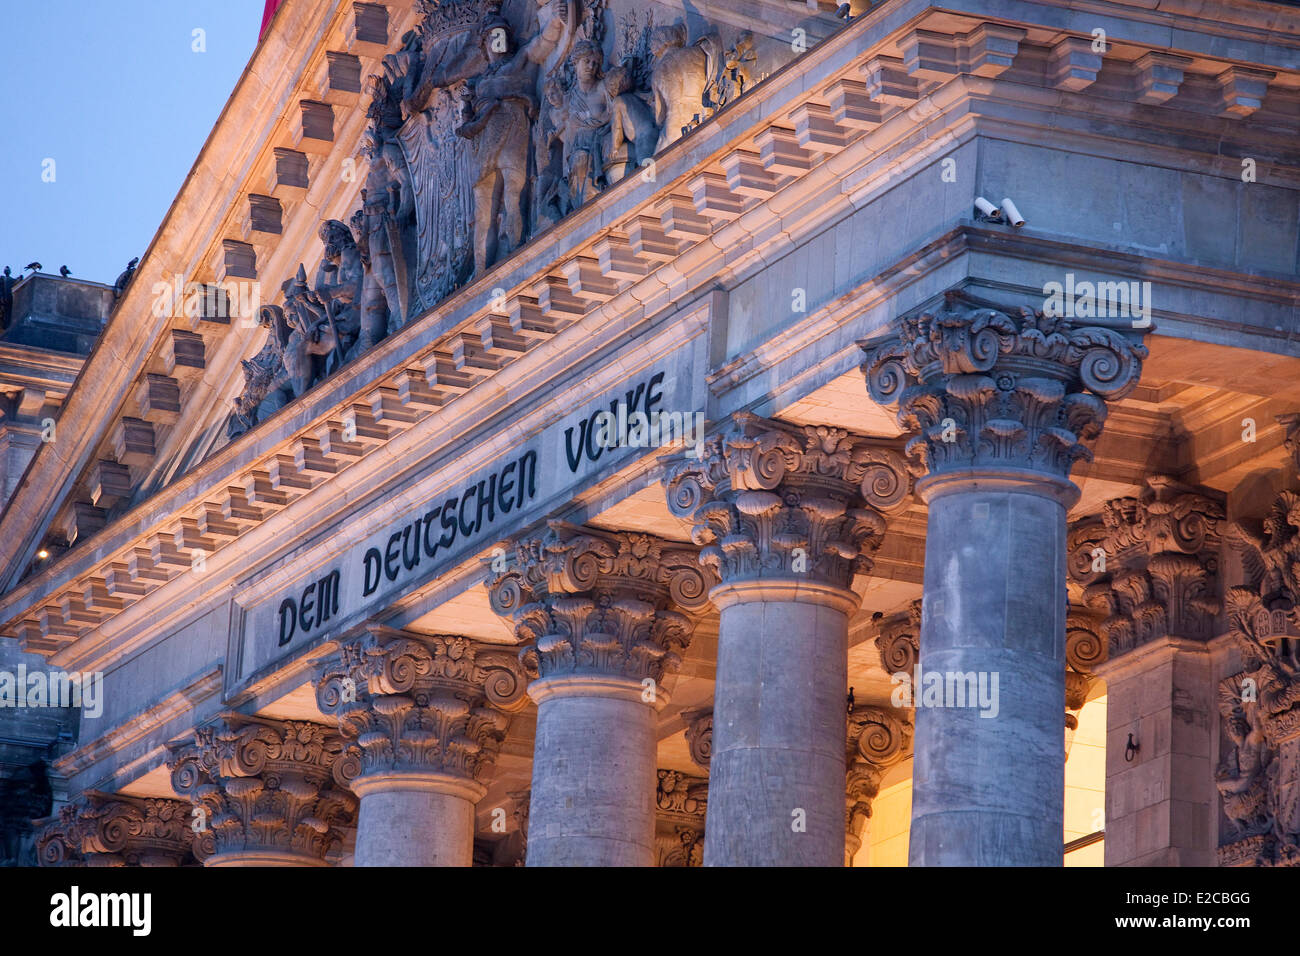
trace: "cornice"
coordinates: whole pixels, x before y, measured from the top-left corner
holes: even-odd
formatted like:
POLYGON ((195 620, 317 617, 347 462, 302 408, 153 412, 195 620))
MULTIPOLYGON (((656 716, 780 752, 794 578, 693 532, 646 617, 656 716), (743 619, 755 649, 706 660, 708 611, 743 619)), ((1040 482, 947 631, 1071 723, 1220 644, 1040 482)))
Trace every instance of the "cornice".
MULTIPOLYGON (((901 137, 911 128, 904 107, 888 102, 876 121, 843 123, 821 100, 855 95, 861 50, 897 51, 914 29, 954 22, 971 30, 988 16, 932 11, 918 2, 887 5, 832 36, 662 154, 657 161, 666 187, 632 178, 614 187, 396 335, 117 521, 0 602, 0 616, 37 614, 23 632, 28 648, 49 652, 121 609, 102 569, 67 573, 93 559, 120 564, 130 543, 112 551, 106 545, 140 527, 145 542, 179 540, 180 554, 189 554, 182 516, 219 547, 229 536, 230 513, 260 512, 253 524, 282 509, 287 500, 336 481, 337 473, 373 453, 418 422, 455 405, 465 392, 498 375, 509 363, 528 359, 517 340, 529 351, 570 325, 587 332, 654 313, 708 281, 758 268, 804 235, 865 198, 850 172, 868 167, 884 146, 877 133, 901 137), (599 275, 619 289, 613 297, 589 292, 587 275, 599 275), (814 190, 841 195, 841 204, 817 208, 806 199, 814 190), (677 245, 676 256, 648 255, 647 237, 677 245), (482 307, 495 288, 510 289, 499 312, 482 307), (344 421, 355 417, 362 440, 342 442, 344 421), (196 513, 180 511, 181 502, 199 502, 196 513), (285 441, 286 425, 305 425, 285 441), (910 13, 913 20, 900 32, 898 19, 910 13), (780 142, 780 150, 763 151, 764 142, 780 142)), ((23 503, 0 516, 0 534, 22 542, 10 576, 31 550, 39 515, 54 512, 23 491, 23 503)), ((149 579, 129 572, 111 577, 122 596, 152 589, 149 579)), ((1062 35, 1061 29, 1030 26, 1025 42, 1062 35)), ((1118 29, 1111 38, 1115 45, 1156 42, 1118 29)), ((121 345, 121 322, 101 342, 106 356, 121 345)), ((953 82, 926 81, 917 94, 924 98, 953 82)), ((151 284, 149 275, 138 275, 132 287, 138 299, 151 284)), ((1030 21, 1041 5, 1026 3, 1014 6, 1030 21)), ((1286 75, 1277 86, 1300 87, 1300 79, 1286 75)), ((72 397, 84 413, 85 397, 75 388, 72 397)), ((67 477, 55 482, 61 495, 71 488, 67 477)), ((70 456, 89 452, 81 437, 70 456)), ((41 452, 74 464, 67 452, 41 452)), ((976 81, 959 74, 956 87, 976 81)), ((232 135, 221 123, 214 137, 232 135)))

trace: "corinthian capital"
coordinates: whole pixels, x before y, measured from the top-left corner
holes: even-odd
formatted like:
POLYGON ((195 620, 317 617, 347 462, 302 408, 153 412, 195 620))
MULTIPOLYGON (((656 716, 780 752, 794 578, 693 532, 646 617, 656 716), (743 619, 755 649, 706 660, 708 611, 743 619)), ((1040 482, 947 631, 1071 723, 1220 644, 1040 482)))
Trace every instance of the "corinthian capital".
POLYGON ((877 707, 855 708, 848 718, 846 758, 846 852, 850 861, 860 847, 864 827, 871 814, 871 803, 877 795, 885 772, 911 754, 913 726, 902 711, 895 712, 877 707))
POLYGON ((41 866, 80 865, 95 867, 122 867, 129 866, 162 867, 188 865, 204 859, 211 851, 211 838, 191 830, 191 806, 186 802, 162 798, 144 798, 87 791, 78 800, 62 808, 58 817, 48 822, 37 838, 38 861, 41 866))
POLYGON ((703 547, 700 558, 726 583, 769 578, 819 581, 847 590, 854 574, 871 571, 871 555, 880 545, 887 525, 882 514, 905 506, 911 491, 911 475, 901 455, 884 443, 832 427, 794 425, 737 412, 723 430, 706 440, 698 457, 673 456, 663 478, 673 514, 694 521, 693 540, 703 547))
POLYGON ((504 572, 493 572, 486 581, 493 610, 512 619, 524 649, 525 664, 543 677, 565 674, 600 674, 660 682, 665 672, 677 665, 692 636, 695 621, 688 614, 704 608, 713 579, 700 565, 697 550, 641 533, 609 532, 550 521, 545 537, 516 541, 514 566, 504 572))
POLYGON ((882 668, 890 675, 901 673, 913 676, 919 656, 920 631, 922 604, 921 599, 916 599, 909 606, 908 610, 881 622, 874 642, 880 654, 882 668))
POLYGON ((353 824, 358 801, 346 788, 359 769, 359 753, 347 749, 340 735, 318 724, 300 721, 277 721, 228 713, 209 725, 195 730, 192 737, 170 744, 169 766, 173 787, 203 811, 202 822, 213 834, 215 856, 233 854, 265 859, 311 858, 320 862, 341 836, 340 829, 353 824))
POLYGON ((707 771, 711 760, 713 727, 713 711, 711 707, 682 712, 682 716, 686 723, 684 734, 692 761, 707 771))
POLYGON ((1110 659, 1163 636, 1205 641, 1212 636, 1214 620, 1221 607, 1218 597, 1218 560, 1225 519, 1224 505, 1214 493, 1197 491, 1167 476, 1153 476, 1140 495, 1107 501, 1100 517, 1081 521, 1070 529, 1068 566, 1073 585, 1082 590, 1083 603, 1101 618, 1098 632, 1105 639, 1094 665, 1109 655, 1110 659))
POLYGON ((702 865, 708 782, 707 778, 686 775, 674 770, 659 769, 657 773, 656 806, 656 865, 662 867, 697 867, 702 865))
POLYGON ((338 716, 340 730, 348 740, 359 742, 361 753, 361 779, 379 773, 442 773, 480 782, 497 757, 509 721, 502 711, 515 711, 524 706, 525 674, 514 649, 501 649, 458 636, 424 635, 373 626, 367 633, 343 645, 334 659, 326 664, 317 683, 317 701, 323 712, 338 716))
POLYGON ((1024 309, 1003 308, 954 291, 946 294, 944 310, 901 320, 901 333, 889 339, 860 342, 866 356, 862 368, 872 400, 897 410, 898 422, 912 434, 906 453, 932 475, 972 469, 1032 471, 1066 479, 1075 461, 1092 455, 1084 443, 1099 435, 1107 413, 1105 402, 1122 398, 1136 386, 1148 350, 1132 334, 1098 325, 1077 325, 1073 320, 1024 309))

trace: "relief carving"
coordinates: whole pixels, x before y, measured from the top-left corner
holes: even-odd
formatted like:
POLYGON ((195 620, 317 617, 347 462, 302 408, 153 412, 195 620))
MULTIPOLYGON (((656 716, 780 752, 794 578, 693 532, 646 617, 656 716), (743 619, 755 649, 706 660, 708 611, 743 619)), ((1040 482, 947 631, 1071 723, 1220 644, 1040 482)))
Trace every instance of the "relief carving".
POLYGON ((360 151, 368 165, 356 210, 343 222, 331 219, 320 227, 326 250, 309 287, 305 268, 282 286, 283 301, 263 308, 258 319, 268 338, 260 353, 243 363, 245 384, 226 426, 232 440, 513 252, 529 239, 644 165, 692 124, 744 93, 758 59, 752 34, 739 34, 726 52, 716 30, 688 45, 685 25, 655 26, 653 12, 634 7, 620 20, 620 43, 608 43, 609 0, 418 0, 422 18, 368 80, 367 126, 360 151))
POLYGON ((1220 865, 1294 866, 1300 864, 1300 705, 1300 621, 1295 604, 1300 593, 1300 495, 1287 491, 1278 496, 1260 528, 1247 521, 1232 524, 1228 541, 1241 555, 1251 586, 1229 588, 1225 596, 1229 632, 1241 651, 1244 669, 1219 683, 1219 710, 1228 743, 1215 779, 1230 832, 1222 836, 1218 853, 1220 865))

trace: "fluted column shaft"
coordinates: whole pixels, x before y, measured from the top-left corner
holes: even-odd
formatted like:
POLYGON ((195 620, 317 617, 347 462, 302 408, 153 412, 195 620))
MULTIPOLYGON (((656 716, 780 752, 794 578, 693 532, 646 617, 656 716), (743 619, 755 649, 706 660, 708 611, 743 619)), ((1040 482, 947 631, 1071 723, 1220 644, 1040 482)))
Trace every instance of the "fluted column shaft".
POLYGON ((1062 861, 1066 610, 1066 513, 1080 495, 1068 473, 1102 429, 1108 400, 1121 398, 1136 386, 1146 352, 1137 334, 1099 326, 1077 327, 1069 320, 1024 309, 1005 309, 953 291, 939 312, 901 319, 899 336, 863 344, 868 391, 876 402, 898 409, 898 421, 910 434, 908 453, 928 474, 916 487, 929 507, 919 665, 909 688, 917 703, 912 821, 908 860, 913 865, 1060 865, 1062 861))
POLYGON ((704 862, 705 866, 843 866, 845 844, 845 706, 849 619, 861 602, 850 586, 854 574, 871 570, 869 554, 879 546, 886 525, 879 509, 905 504, 910 482, 902 457, 884 445, 838 429, 795 426, 738 413, 706 444, 702 454, 674 462, 665 478, 671 510, 694 521, 693 539, 703 546, 701 561, 716 570, 722 583, 709 594, 720 615, 704 862))

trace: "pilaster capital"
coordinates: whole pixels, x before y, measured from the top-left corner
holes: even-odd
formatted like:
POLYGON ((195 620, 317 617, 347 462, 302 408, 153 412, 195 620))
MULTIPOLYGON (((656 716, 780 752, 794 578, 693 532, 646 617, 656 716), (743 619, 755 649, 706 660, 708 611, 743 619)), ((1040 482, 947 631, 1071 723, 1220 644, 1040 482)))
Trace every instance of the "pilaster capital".
POLYGON ((1059 481, 1066 480, 1075 461, 1092 457, 1086 443, 1099 435, 1107 414, 1106 403, 1124 397, 1137 385, 1147 350, 1131 326, 1124 330, 987 302, 959 291, 949 291, 942 310, 900 319, 900 331, 890 338, 859 342, 866 356, 861 368, 872 400, 897 410, 898 422, 912 434, 906 449, 909 457, 929 474, 917 487, 923 493, 946 476, 965 480, 978 475, 1018 477, 1035 474, 1059 481))
POLYGON ((50 817, 34 821, 37 864, 43 867, 80 866, 86 862, 81 852, 80 830, 77 818, 79 809, 76 804, 66 804, 50 817))
POLYGON ((443 774, 469 781, 481 781, 495 761, 509 721, 505 714, 525 707, 526 677, 516 650, 476 642, 461 636, 420 634, 373 626, 363 635, 342 645, 336 655, 321 670, 315 691, 322 711, 337 716, 342 735, 359 745, 361 757, 360 777, 443 774))
POLYGON ((693 522, 693 541, 703 547, 699 558, 726 584, 759 579, 813 580, 847 591, 855 573, 868 573, 872 568, 871 554, 879 547, 886 529, 884 514, 906 506, 912 487, 911 474, 902 456, 887 443, 828 426, 799 426, 746 413, 735 413, 723 429, 706 439, 698 455, 681 454, 669 457, 664 480, 671 512, 693 522))
POLYGON ((1163 636, 1203 642, 1213 636, 1214 621, 1221 608, 1217 595, 1219 551, 1225 527, 1225 509, 1217 493, 1194 489, 1166 476, 1152 476, 1139 496, 1114 499, 1106 503, 1100 516, 1075 523, 1068 534, 1068 570, 1075 588, 1082 590, 1082 603, 1101 617, 1100 632, 1107 644, 1094 666, 1163 636))
POLYGON ((656 802, 656 845, 657 865, 661 867, 697 867, 702 865, 708 782, 707 778, 685 774, 675 770, 658 769, 657 773, 656 802))
POLYGON ((711 760, 713 725, 713 709, 709 707, 682 712, 686 727, 684 733, 692 761, 707 772, 711 760))
POLYGON ((846 834, 850 841, 860 842, 865 823, 871 815, 871 805, 878 793, 885 771, 910 756, 914 727, 906 712, 869 706, 855 708, 848 716, 846 728, 846 834))
POLYGON ((919 653, 922 600, 917 598, 909 606, 907 611, 880 622, 874 642, 880 655, 882 669, 889 674, 905 673, 910 676, 915 674, 919 653))
POLYGON ((360 768, 360 755, 355 748, 348 748, 340 734, 318 724, 302 721, 279 721, 228 713, 169 746, 168 764, 174 789, 204 811, 204 821, 214 837, 214 858, 244 854, 306 857, 321 861, 341 836, 341 828, 354 824, 357 800, 346 788, 360 768))
POLYGON ((1095 678, 1095 669, 1106 661, 1108 644, 1102 633, 1102 620, 1097 614, 1084 607, 1073 605, 1067 610, 1066 629, 1065 707, 1066 750, 1067 760, 1074 733, 1078 727, 1078 714, 1086 703, 1095 678))
POLYGON ((78 803, 77 826, 81 853, 89 865, 112 866, 177 866, 194 861, 202 862, 212 851, 211 837, 191 829, 191 806, 181 801, 162 798, 139 798, 88 791, 78 803))
POLYGON ((513 620, 517 637, 525 644, 521 657, 528 669, 541 677, 599 674, 638 682, 648 678, 658 681, 680 662, 680 652, 689 645, 695 624, 691 615, 706 606, 708 591, 717 582, 701 564, 696 549, 641 533, 603 531, 552 520, 544 537, 516 540, 511 568, 491 573, 486 582, 494 611, 513 620))

